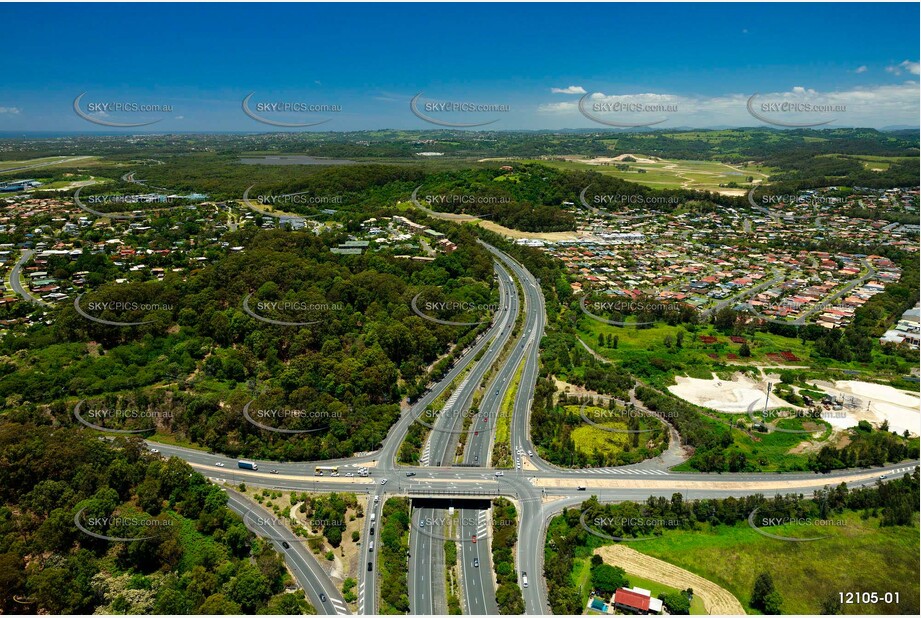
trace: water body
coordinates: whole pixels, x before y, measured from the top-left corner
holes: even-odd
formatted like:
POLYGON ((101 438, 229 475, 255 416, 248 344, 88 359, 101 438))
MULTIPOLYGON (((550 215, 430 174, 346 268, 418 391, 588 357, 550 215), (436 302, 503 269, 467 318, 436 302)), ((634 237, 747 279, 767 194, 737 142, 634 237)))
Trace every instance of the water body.
POLYGON ((338 159, 320 158, 302 155, 293 155, 289 156, 271 156, 244 158, 240 158, 240 163, 250 165, 347 165, 356 163, 355 161, 338 159))

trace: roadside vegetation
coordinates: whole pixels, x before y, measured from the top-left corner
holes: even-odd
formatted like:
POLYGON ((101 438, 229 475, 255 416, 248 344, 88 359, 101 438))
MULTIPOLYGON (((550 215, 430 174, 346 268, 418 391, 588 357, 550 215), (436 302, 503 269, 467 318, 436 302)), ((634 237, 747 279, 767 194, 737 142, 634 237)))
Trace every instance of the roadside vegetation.
POLYGON ((381 614, 405 614, 409 612, 408 584, 408 562, 406 557, 409 547, 410 509, 410 500, 405 498, 390 498, 384 503, 379 530, 378 569, 379 610, 381 614))
POLYGON ((492 561, 496 576, 497 587, 496 592, 496 599, 500 614, 515 615, 523 614, 525 609, 522 592, 518 582, 517 571, 515 564, 515 547, 518 539, 517 534, 518 527, 517 510, 512 502, 504 498, 493 499, 492 524, 492 561))

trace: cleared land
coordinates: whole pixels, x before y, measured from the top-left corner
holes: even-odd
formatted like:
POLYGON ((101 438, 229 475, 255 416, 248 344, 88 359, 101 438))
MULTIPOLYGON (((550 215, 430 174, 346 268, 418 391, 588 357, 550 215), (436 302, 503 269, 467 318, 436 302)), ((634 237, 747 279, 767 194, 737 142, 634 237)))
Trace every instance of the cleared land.
POLYGON ((648 556, 622 544, 602 547, 595 550, 608 564, 619 566, 627 571, 680 590, 691 588, 696 596, 701 598, 708 612, 713 615, 746 614, 745 609, 733 594, 716 584, 691 572, 664 561, 648 556))
MULTIPOLYGON (((658 538, 627 547, 603 548, 599 551, 612 551, 612 564, 617 564, 621 554, 631 556, 638 551, 658 560, 647 564, 656 565, 651 578, 669 583, 659 574, 666 559, 670 565, 690 572, 726 590, 745 606, 749 603, 755 579, 761 572, 769 572, 782 599, 783 614, 821 614, 821 603, 843 591, 881 591, 899 593, 901 603, 847 605, 842 608, 844 613, 889 614, 917 613, 919 590, 919 537, 916 516, 913 526, 880 527, 880 519, 857 512, 848 512, 828 518, 837 525, 821 526, 789 524, 770 528, 771 533, 799 538, 822 536, 826 538, 812 542, 787 542, 762 536, 744 522, 733 526, 719 526, 699 531, 671 531, 658 538)), ((696 594, 699 586, 692 585, 696 594)))

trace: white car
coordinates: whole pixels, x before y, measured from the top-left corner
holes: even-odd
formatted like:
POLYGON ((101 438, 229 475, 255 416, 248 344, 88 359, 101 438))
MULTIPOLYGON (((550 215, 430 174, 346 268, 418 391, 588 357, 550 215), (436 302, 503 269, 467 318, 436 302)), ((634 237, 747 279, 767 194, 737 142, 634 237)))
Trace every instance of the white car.
POLYGON ((345 474, 346 477, 353 477, 354 475, 354 474, 350 472, 345 474))
POLYGON ((380 485, 385 485, 387 481, 386 477, 380 480, 380 485))
POLYGON ((500 471, 497 471, 495 474, 496 477, 499 477, 504 476, 504 472, 500 471))
POLYGON ((159 449, 154 448, 149 450, 151 451, 149 452, 156 454, 158 454, 160 452, 159 449))
POLYGON ((225 467, 225 464, 221 462, 216 462, 216 464, 214 464, 218 467, 225 467))
POLYGON ((526 452, 528 452, 528 456, 531 457, 533 456, 533 453, 530 449, 526 452))

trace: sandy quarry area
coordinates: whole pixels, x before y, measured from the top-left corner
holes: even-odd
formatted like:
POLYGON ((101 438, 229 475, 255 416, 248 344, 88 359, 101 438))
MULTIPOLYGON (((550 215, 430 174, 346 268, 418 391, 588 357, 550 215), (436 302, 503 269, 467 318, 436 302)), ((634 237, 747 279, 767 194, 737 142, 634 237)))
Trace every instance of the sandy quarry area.
MULTIPOLYGON (((728 413, 747 413, 751 404, 756 403, 752 410, 763 410, 765 398, 766 383, 756 382, 742 374, 736 374, 732 381, 723 381, 714 375, 714 379, 703 379, 683 377, 676 377, 677 384, 669 387, 669 392, 693 404, 728 413)), ((771 395, 768 404, 769 409, 791 406, 781 399, 771 395)))
MULTIPOLYGON (((888 419, 890 430, 901 434, 906 430, 915 435, 921 434, 921 397, 916 393, 902 391, 890 386, 860 381, 842 381, 832 382, 816 381, 817 389, 836 397, 842 397, 846 403, 842 410, 828 410, 823 413, 823 418, 836 429, 841 430, 856 426, 860 420, 865 420, 877 427, 888 419)), ((756 402, 755 410, 763 410, 767 378, 757 382, 742 374, 736 374, 732 381, 721 380, 715 376, 711 379, 676 377, 677 384, 669 387, 671 393, 693 404, 728 413, 746 413, 751 403, 756 402)), ((797 408, 772 394, 768 407, 772 409, 782 407, 797 408)), ((769 381, 776 382, 776 376, 772 376, 769 381)))
POLYGON ((902 391, 890 386, 858 381, 837 381, 833 384, 821 381, 816 384, 825 392, 837 396, 841 395, 848 399, 856 398, 855 407, 844 407, 844 418, 834 416, 831 412, 826 420, 836 428, 846 428, 856 426, 860 420, 865 420, 878 427, 883 421, 888 420, 890 431, 895 431, 901 434, 906 430, 915 435, 921 434, 921 399, 917 393, 902 391))
POLYGON ((680 590, 691 588, 702 600, 709 615, 746 615, 744 608, 732 593, 714 583, 691 572, 659 559, 648 556, 625 545, 621 544, 602 547, 595 550, 607 564, 618 566, 639 577, 649 579, 680 590))

